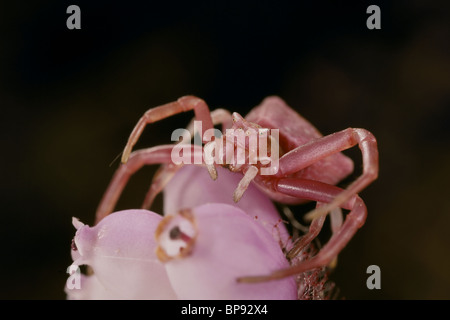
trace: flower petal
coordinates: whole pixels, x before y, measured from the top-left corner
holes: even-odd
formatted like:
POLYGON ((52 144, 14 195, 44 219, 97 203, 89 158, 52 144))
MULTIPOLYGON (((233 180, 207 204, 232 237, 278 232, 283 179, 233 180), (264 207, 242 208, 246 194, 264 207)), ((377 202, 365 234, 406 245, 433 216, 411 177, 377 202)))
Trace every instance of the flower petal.
POLYGON ((95 226, 79 225, 74 240, 78 255, 75 264, 86 264, 90 266, 101 284, 115 296, 125 299, 175 299, 176 296, 170 285, 164 266, 157 258, 155 252, 156 244, 154 238, 154 232, 162 217, 154 212, 143 210, 127 210, 114 213, 106 217, 95 226))
POLYGON ((285 226, 282 222, 279 214, 272 201, 251 183, 238 203, 233 202, 233 193, 243 176, 241 173, 235 173, 220 167, 217 168, 218 174, 218 179, 213 181, 205 168, 193 165, 186 165, 180 169, 164 189, 164 215, 173 214, 184 208, 192 208, 207 203, 221 203, 236 206, 241 209, 264 226, 273 236, 277 241, 281 241, 283 246, 287 246, 290 240, 290 236, 285 226))
MULTIPOLYGON (((288 267, 289 264, 279 246, 270 234, 262 226, 240 209, 235 206, 223 204, 205 204, 191 210, 195 227, 196 235, 186 236, 187 242, 195 237, 189 254, 176 257, 166 262, 166 269, 172 285, 179 299, 297 299, 296 283, 293 277, 262 283, 238 283, 236 279, 243 276, 266 274, 279 269, 288 267)), ((164 232, 173 234, 174 227, 179 227, 180 232, 187 228, 180 223, 186 218, 177 214, 169 223, 164 223, 164 227, 169 226, 157 234, 157 240, 164 239, 164 243, 161 244, 163 251, 168 247, 167 238, 163 236, 164 232)), ((177 236, 174 240, 179 241, 183 237, 177 236)))
POLYGON ((70 289, 66 286, 65 291, 67 295, 67 300, 111 300, 124 299, 121 295, 116 294, 113 292, 106 289, 99 281, 95 274, 88 276, 81 274, 80 284, 80 288, 76 288, 70 289))

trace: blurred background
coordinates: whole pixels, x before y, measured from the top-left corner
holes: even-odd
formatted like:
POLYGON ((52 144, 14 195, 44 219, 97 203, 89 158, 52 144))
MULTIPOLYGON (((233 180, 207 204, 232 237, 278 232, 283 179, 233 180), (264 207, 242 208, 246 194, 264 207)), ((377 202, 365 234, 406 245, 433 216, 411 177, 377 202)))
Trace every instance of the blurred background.
MULTIPOLYGON (((191 93, 203 98, 213 110, 220 107, 245 114, 269 95, 278 95, 326 134, 350 127, 363 127, 374 133, 379 143, 380 178, 360 194, 368 207, 367 222, 340 255, 338 267, 330 276, 345 299, 449 299, 450 275, 450 187, 450 7, 447 1, 299 1, 295 4, 267 1, 197 3, 193 2, 77 1, 2 2, 0 17, 0 64, 2 229, 0 233, 2 247, 0 299, 65 299, 64 287, 70 262, 70 245, 74 232, 70 217, 76 216, 86 223, 93 224, 95 210, 119 162, 113 160, 120 154, 135 123, 147 109, 191 93), (381 30, 368 30, 366 7, 375 3, 381 8, 381 30), (367 267, 374 264, 381 268, 381 290, 370 290, 366 287, 367 267), (66 8, 75 3, 81 8, 81 30, 68 30, 66 8)), ((170 142, 170 134, 175 128, 184 127, 194 114, 190 112, 162 121, 146 129, 136 148, 142 148, 170 142)), ((140 205, 156 167, 146 167, 133 176, 116 209, 134 208, 140 205)), ((352 180, 361 173, 359 149, 355 148, 347 152, 357 164, 352 180)), ((160 196, 152 210, 161 210, 160 196)))

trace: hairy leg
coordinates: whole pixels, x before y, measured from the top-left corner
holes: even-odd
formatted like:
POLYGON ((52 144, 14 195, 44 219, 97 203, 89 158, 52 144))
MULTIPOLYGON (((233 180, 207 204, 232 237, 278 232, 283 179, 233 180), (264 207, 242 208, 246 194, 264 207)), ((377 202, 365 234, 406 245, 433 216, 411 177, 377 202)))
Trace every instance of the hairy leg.
POLYGON ((202 99, 192 96, 184 96, 173 102, 157 107, 150 109, 141 117, 131 133, 123 152, 121 160, 123 164, 127 162, 133 147, 136 144, 146 125, 169 117, 176 114, 193 110, 195 113, 196 120, 202 121, 202 128, 201 137, 203 137, 203 132, 213 127, 209 109, 206 103, 202 99))
MULTIPOLYGON (((238 279, 239 282, 258 282, 274 280, 290 276, 328 265, 333 261, 354 235, 359 228, 364 224, 367 214, 367 210, 365 205, 361 198, 355 195, 351 199, 343 203, 341 207, 350 211, 340 228, 334 232, 330 239, 316 256, 297 265, 284 269, 276 271, 271 274, 267 275, 244 277, 238 279)), ((336 195, 342 192, 342 189, 335 186, 308 180, 298 179, 280 179, 276 184, 278 191, 294 196, 322 202, 328 202, 335 198, 336 195)), ((315 218, 311 226, 311 236, 318 232, 323 224, 324 216, 315 218)), ((339 224, 335 222, 335 227, 339 224)))
POLYGON ((321 138, 304 145, 298 147, 282 156, 279 161, 279 170, 274 177, 280 177, 289 175, 299 171, 326 157, 358 145, 362 153, 363 165, 363 173, 346 189, 341 192, 331 201, 327 204, 319 207, 307 214, 306 219, 311 220, 327 213, 336 208, 369 185, 378 175, 378 152, 376 139, 370 132, 364 129, 353 128, 349 128, 344 130, 321 138))
MULTIPOLYGON (((172 164, 168 164, 161 167, 155 175, 152 181, 152 183, 146 196, 142 206, 143 209, 149 209, 157 195, 163 190, 167 184, 176 173, 181 166, 177 166, 172 164)), ((217 109, 210 112, 213 125, 221 124, 223 133, 231 124, 231 116, 230 112, 224 109, 217 109)), ((194 137, 197 134, 202 134, 194 131, 195 127, 193 122, 197 119, 195 117, 189 124, 186 129, 187 129, 186 134, 182 136, 180 143, 190 143, 190 138, 194 137)), ((218 175, 214 167, 214 172, 216 172, 216 176, 218 175)))
MULTIPOLYGON (((113 212, 118 200, 130 177, 141 168, 146 165, 161 164, 172 164, 172 153, 173 145, 164 145, 162 146, 139 150, 132 153, 127 164, 122 164, 116 171, 110 183, 105 192, 96 212, 96 224, 104 217, 113 212)), ((202 154, 203 150, 200 146, 192 146, 191 151, 191 157, 195 157, 198 152, 202 154)))

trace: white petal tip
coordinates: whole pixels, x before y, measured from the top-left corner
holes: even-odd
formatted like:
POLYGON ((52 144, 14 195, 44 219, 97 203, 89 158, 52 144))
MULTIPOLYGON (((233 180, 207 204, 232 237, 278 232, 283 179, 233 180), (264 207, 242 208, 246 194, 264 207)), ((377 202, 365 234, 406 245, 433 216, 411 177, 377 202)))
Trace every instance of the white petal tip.
POLYGON ((76 230, 77 228, 77 230, 83 226, 85 225, 77 218, 76 217, 72 217, 72 223, 75 228, 76 230))

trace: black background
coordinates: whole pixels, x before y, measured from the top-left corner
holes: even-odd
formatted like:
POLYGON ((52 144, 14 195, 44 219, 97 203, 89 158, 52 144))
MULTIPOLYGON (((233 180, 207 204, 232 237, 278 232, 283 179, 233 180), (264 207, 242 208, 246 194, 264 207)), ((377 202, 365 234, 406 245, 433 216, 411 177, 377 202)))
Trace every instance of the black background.
MULTIPOLYGON (((148 108, 172 101, 185 94, 193 94, 205 99, 212 109, 220 107, 245 114, 268 95, 278 94, 326 135, 349 127, 363 127, 374 133, 379 142, 380 178, 360 194, 369 209, 367 222, 340 255, 338 267, 331 276, 345 299, 449 299, 450 275, 449 203, 450 157, 450 7, 446 1, 320 1, 289 2, 268 1, 219 1, 206 3, 166 1, 150 2, 126 1, 52 1, 3 3, 0 12, 1 187, 2 209, 0 299, 65 299, 63 288, 67 278, 66 269, 70 264, 70 241, 74 234, 70 217, 75 216, 92 225, 96 207, 118 163, 110 164, 121 151, 136 121, 148 108), (381 290, 368 290, 366 269, 371 263, 381 267, 381 290), (381 30, 368 30, 366 9, 372 3, 381 7, 381 30), (81 30, 68 30, 66 8, 75 3, 81 8, 81 30)), ((160 122, 145 131, 136 148, 141 148, 170 142, 170 134, 175 128, 184 127, 194 114, 184 114, 160 122)), ((117 209, 139 207, 155 168, 142 169, 132 180, 117 209)), ((348 152, 357 164, 354 179, 360 172, 360 155, 356 148, 348 152)), ((160 211, 161 201, 159 197, 153 210, 160 211)))

